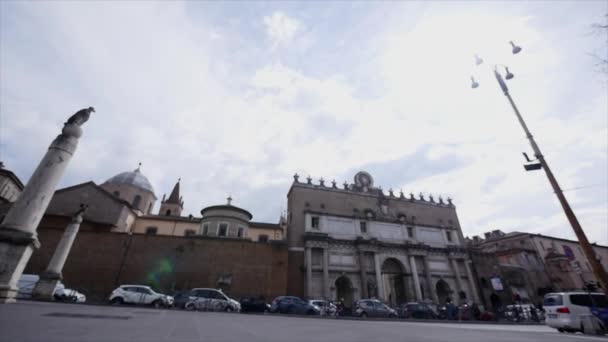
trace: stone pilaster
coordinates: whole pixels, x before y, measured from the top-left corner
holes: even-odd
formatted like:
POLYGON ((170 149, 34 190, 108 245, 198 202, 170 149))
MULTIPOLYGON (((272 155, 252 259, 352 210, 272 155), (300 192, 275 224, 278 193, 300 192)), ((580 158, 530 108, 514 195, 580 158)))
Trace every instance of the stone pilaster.
POLYGON ((454 299, 456 303, 460 304, 461 302, 460 296, 460 292, 463 291, 462 281, 457 263, 457 259, 451 258, 450 260, 453 272, 454 272, 456 282, 457 292, 454 299))
POLYGON ((409 257, 411 270, 413 278, 414 284, 414 288, 417 301, 420 302, 422 301, 422 296, 420 284, 419 277, 417 269, 416 260, 414 255, 410 255, 409 257))
POLYGON ((469 284, 470 291, 472 292, 473 299, 475 303, 480 304, 480 300, 475 282, 471 268, 469 264, 472 261, 469 259, 465 259, 464 262, 465 267, 469 284))
POLYGON ((428 290, 431 297, 434 303, 439 303, 439 301, 434 284, 433 284, 430 270, 430 266, 429 257, 425 255, 424 259, 425 265, 425 273, 426 279, 428 286, 428 290))
POLYGON ((323 248, 323 293, 324 299, 328 300, 330 299, 329 268, 329 257, 328 248, 323 248))
POLYGON ((374 262, 376 278, 377 287, 377 291, 379 299, 384 300, 386 300, 384 292, 384 284, 382 278, 380 265, 379 261, 378 252, 374 253, 374 262))
POLYGON ((369 298, 369 295, 367 285, 367 281, 364 256, 364 251, 360 250, 359 250, 358 254, 359 258, 360 273, 361 289, 362 298, 369 298))
POLYGON ((312 248, 310 247, 306 247, 305 251, 306 281, 306 296, 308 299, 312 299, 312 248))

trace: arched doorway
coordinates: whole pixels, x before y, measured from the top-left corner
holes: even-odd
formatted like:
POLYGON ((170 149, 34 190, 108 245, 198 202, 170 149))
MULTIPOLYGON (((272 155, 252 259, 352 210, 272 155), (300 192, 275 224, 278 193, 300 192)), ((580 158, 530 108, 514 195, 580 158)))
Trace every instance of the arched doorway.
POLYGON ((345 307, 348 308, 352 308, 353 302, 353 288, 352 283, 348 277, 344 276, 341 276, 335 280, 335 285, 337 297, 336 300, 338 301, 342 300, 345 307))
POLYGON ((402 303, 406 302, 404 275, 403 267, 397 259, 389 258, 384 261, 381 270, 385 292, 385 300, 392 306, 396 306, 402 303))
POLYGON ((438 299, 440 304, 445 304, 448 299, 452 300, 451 296, 452 292, 453 292, 450 287, 449 284, 442 279, 438 280, 435 287, 438 299))

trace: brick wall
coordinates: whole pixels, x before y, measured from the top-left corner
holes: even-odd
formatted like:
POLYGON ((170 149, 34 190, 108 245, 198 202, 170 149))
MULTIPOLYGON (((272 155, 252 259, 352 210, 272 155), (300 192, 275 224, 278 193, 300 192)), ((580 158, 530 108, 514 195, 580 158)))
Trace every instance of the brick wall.
MULTIPOLYGON (((259 243, 237 239, 215 238, 189 238, 170 236, 150 236, 136 234, 132 235, 100 231, 86 226, 85 222, 75 241, 63 271, 63 281, 67 287, 73 288, 85 293, 90 301, 104 301, 118 284, 148 284, 158 291, 171 294, 175 291, 197 287, 217 287, 217 279, 223 275, 232 275, 231 284, 225 291, 234 298, 264 295, 269 301, 276 296, 286 294, 287 280, 287 249, 285 243, 259 243)), ((44 228, 38 228, 38 236, 42 245, 40 249, 35 251, 24 273, 40 274, 46 267, 63 232, 58 223, 47 220, 44 228)))

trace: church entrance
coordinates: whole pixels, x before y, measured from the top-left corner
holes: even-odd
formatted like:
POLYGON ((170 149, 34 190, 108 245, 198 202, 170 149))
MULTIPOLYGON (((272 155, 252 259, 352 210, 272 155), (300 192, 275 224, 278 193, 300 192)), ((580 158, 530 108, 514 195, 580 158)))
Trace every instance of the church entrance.
POLYGON ((446 282, 442 279, 440 279, 436 284, 436 291, 438 299, 440 304, 445 304, 448 299, 452 300, 451 295, 453 291, 451 289, 448 283, 446 282))
POLYGON ((336 279, 335 284, 337 296, 336 300, 339 301, 341 300, 346 308, 352 308, 353 304, 353 288, 352 283, 348 277, 344 276, 340 276, 340 277, 336 279))
POLYGON ((393 307, 405 302, 406 302, 404 274, 402 264, 396 259, 390 258, 385 260, 382 266, 381 271, 385 292, 385 300, 393 307))

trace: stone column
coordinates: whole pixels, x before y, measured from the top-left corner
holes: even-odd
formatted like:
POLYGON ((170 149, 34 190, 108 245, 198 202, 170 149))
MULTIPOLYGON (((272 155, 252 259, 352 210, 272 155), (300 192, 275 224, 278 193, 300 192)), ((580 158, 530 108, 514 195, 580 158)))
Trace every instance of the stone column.
POLYGON ((92 107, 77 112, 65 123, 61 134, 53 141, 16 202, 11 207, 0 227, 0 303, 14 302, 18 290, 17 283, 34 249, 38 248, 40 244, 37 238, 36 230, 45 212, 57 186, 69 162, 75 151, 82 133, 81 125, 87 121, 90 115, 94 111, 92 107))
POLYGON ((329 257, 328 248, 323 248, 323 293, 324 299, 328 300, 330 299, 329 268, 329 257))
POLYGON ((417 269, 416 260, 414 255, 410 255, 409 260, 410 258, 410 265, 413 278, 414 282, 414 288, 416 296, 417 301, 420 302, 422 301, 422 295, 420 285, 419 277, 417 269))
POLYGON ((385 300, 384 289, 384 285, 382 280, 380 264, 379 263, 379 258, 377 253, 374 253, 374 260, 376 279, 377 287, 377 291, 379 299, 385 300))
POLYGON ((435 287, 433 284, 430 270, 430 266, 429 257, 425 255, 424 259, 425 265, 425 274, 428 286, 428 289, 430 296, 434 303, 439 303, 439 300, 436 291, 435 287))
POLYGON ((480 304, 480 300, 479 298, 477 289, 475 285, 475 280, 472 273, 469 263, 472 261, 465 259, 464 262, 465 267, 469 284, 470 291, 472 292, 473 299, 478 305, 480 304))
POLYGON ((312 248, 310 247, 306 247, 305 252, 306 274, 306 296, 308 299, 312 299, 312 248))
POLYGON ((46 300, 53 300, 53 297, 56 286, 62 278, 62 270, 73 243, 79 230, 80 225, 83 219, 83 215, 86 207, 81 205, 81 209, 72 217, 71 223, 67 226, 46 270, 41 274, 39 282, 36 285, 32 294, 34 298, 46 300))
POLYGON ((461 282, 461 278, 457 263, 457 259, 451 258, 450 260, 452 268, 453 271, 455 276, 456 282, 457 292, 455 296, 454 301, 459 304, 461 303, 460 294, 460 293, 463 289, 462 283, 461 282))

